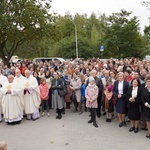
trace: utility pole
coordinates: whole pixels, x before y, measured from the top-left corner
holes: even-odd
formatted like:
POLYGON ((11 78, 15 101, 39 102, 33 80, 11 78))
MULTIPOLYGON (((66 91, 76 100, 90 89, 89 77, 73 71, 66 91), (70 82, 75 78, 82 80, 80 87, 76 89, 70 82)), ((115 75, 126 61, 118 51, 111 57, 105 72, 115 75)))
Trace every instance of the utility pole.
POLYGON ((75 29, 75 35, 76 47, 76 58, 78 58, 78 44, 77 31, 76 23, 74 23, 75 29))

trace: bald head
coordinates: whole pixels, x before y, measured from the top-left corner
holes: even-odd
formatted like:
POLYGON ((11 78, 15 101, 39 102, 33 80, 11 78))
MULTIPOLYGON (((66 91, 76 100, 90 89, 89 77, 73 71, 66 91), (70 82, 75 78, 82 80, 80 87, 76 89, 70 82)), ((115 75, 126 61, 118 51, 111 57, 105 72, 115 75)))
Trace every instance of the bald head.
POLYGON ((15 75, 16 77, 20 77, 21 73, 20 69, 17 68, 15 71, 15 75))
POLYGON ((8 82, 11 83, 13 82, 14 78, 14 76, 12 75, 8 75, 8 82))
POLYGON ((31 73, 30 70, 25 70, 25 77, 29 78, 31 73))

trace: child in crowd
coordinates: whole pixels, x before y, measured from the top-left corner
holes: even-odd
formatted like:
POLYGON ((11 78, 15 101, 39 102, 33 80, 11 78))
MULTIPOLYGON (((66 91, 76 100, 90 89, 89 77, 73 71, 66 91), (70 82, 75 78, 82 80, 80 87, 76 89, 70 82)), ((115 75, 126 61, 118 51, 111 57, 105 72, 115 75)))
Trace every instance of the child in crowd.
POLYGON ((44 108, 46 104, 47 114, 48 118, 50 116, 49 111, 49 101, 48 103, 49 95, 49 88, 47 84, 46 85, 46 80, 47 79, 43 78, 40 80, 39 91, 40 89, 40 94, 42 109, 42 115, 43 117, 45 115, 44 110, 46 108, 44 108))
POLYGON ((96 109, 98 106, 97 100, 98 94, 98 87, 95 82, 95 80, 91 75, 89 78, 89 83, 85 91, 86 102, 86 106, 91 109, 91 118, 88 122, 88 123, 92 123, 93 121, 93 125, 97 128, 98 126, 96 122, 96 109))
POLYGON ((85 95, 85 91, 86 87, 85 80, 84 75, 81 79, 82 83, 81 88, 81 108, 83 103, 84 104, 85 110, 85 112, 87 112, 86 101, 85 95))
POLYGON ((108 85, 105 89, 104 91, 103 102, 105 103, 103 103, 106 114, 106 122, 111 122, 112 116, 112 114, 114 110, 113 98, 113 94, 112 90, 113 86, 112 85, 108 85))

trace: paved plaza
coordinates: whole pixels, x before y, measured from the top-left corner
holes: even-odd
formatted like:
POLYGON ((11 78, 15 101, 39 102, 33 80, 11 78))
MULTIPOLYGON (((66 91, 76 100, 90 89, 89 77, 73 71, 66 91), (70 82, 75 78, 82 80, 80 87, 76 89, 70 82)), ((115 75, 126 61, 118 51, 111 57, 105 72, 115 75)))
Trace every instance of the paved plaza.
POLYGON ((97 121, 99 126, 100 127, 96 128, 91 124, 86 123, 89 119, 89 113, 85 111, 82 115, 78 115, 78 113, 73 113, 73 110, 66 110, 66 113, 61 120, 55 120, 56 114, 53 109, 49 118, 45 116, 35 121, 27 120, 24 119, 20 125, 10 126, 12 125, 6 125, 4 122, 0 123, 0 140, 5 140, 8 145, 8 150, 146 150, 150 149, 150 140, 145 137, 147 131, 141 131, 141 130, 137 133, 132 132, 131 134, 129 131, 130 123, 127 123, 127 126, 119 128, 118 126, 118 122, 114 121, 110 123, 105 123, 105 115, 97 119, 97 121))

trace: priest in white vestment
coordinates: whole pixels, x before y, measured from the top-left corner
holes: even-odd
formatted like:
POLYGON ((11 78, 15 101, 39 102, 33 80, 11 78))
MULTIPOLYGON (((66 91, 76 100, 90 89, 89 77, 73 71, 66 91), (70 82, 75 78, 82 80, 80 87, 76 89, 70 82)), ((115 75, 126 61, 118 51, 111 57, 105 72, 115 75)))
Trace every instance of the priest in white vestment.
POLYGON ((23 109, 24 105, 22 96, 22 92, 23 92, 17 85, 14 81, 14 77, 13 75, 9 75, 8 78, 8 82, 4 84, 4 85, 1 90, 2 90, 3 97, 2 100, 2 105, 4 118, 6 123, 9 124, 13 125, 17 124, 21 124, 20 123, 23 117, 23 109))
POLYGON ((14 83, 15 81, 18 85, 18 87, 19 85, 21 89, 24 89, 24 86, 26 78, 22 75, 20 69, 17 68, 15 71, 14 83))
POLYGON ((33 76, 29 70, 26 70, 25 73, 26 81, 25 79, 24 90, 24 99, 25 109, 25 113, 27 116, 27 120, 31 120, 29 119, 35 120, 39 118, 40 117, 39 110, 40 104, 41 102, 40 97, 40 93, 38 83, 35 77, 33 77, 33 76))
POLYGON ((2 75, 1 71, 2 72, 0 69, 0 123, 2 120, 2 94, 1 89, 6 82, 8 82, 7 79, 7 77, 3 75, 2 75))
MULTIPOLYGON (((20 89, 24 90, 24 84, 25 84, 26 78, 21 73, 20 69, 17 68, 15 71, 15 77, 14 77, 14 81, 20 89)), ((23 114, 26 114, 24 113, 24 108, 23 108, 23 114)), ((22 93, 22 94, 24 94, 22 93)), ((23 96, 23 95, 22 95, 23 96)))

